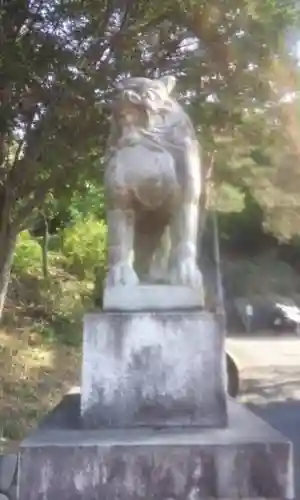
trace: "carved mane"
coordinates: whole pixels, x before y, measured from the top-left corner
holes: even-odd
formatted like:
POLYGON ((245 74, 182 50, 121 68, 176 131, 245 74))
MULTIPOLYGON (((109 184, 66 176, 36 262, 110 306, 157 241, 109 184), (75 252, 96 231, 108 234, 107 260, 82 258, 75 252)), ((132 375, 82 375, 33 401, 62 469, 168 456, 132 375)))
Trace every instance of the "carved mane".
POLYGON ((136 131, 139 135, 140 140, 146 147, 158 149, 178 150, 184 148, 180 139, 188 134, 193 142, 196 138, 192 124, 189 118, 177 101, 172 98, 170 94, 174 87, 175 83, 175 78, 171 77, 164 77, 160 79, 152 80, 141 77, 136 78, 128 78, 118 84, 118 89, 120 93, 120 98, 113 110, 111 118, 111 134, 109 142, 109 147, 113 149, 131 144, 130 135, 127 141, 120 120, 120 109, 122 109, 122 99, 125 101, 141 115, 141 122, 144 124, 135 126, 136 131), (118 143, 123 136, 122 145, 118 143))

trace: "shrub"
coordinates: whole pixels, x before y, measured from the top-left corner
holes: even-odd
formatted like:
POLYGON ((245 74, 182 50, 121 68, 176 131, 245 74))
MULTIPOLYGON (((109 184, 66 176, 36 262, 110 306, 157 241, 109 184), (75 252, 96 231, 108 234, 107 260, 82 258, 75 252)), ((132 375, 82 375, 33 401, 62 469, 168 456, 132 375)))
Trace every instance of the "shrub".
POLYGON ((20 274, 25 273, 30 273, 35 272, 41 268, 41 248, 38 242, 32 237, 28 231, 24 231, 19 234, 14 254, 12 268, 13 272, 20 274))
POLYGON ((48 340, 58 340, 66 344, 80 345, 81 341, 82 325, 82 319, 84 314, 92 305, 92 283, 84 280, 80 281, 66 273, 61 272, 61 276, 52 277, 47 287, 44 282, 40 287, 41 301, 44 305, 44 318, 42 317, 38 327, 36 323, 33 329, 37 330, 37 326, 42 336, 48 340))
MULTIPOLYGON (((106 255, 106 226, 104 222, 91 217, 83 220, 78 220, 74 225, 62 230, 55 242, 56 252, 52 249, 48 252, 49 260, 49 277, 44 279, 42 271, 42 249, 39 241, 30 235, 28 231, 22 232, 18 239, 14 256, 12 277, 9 287, 6 305, 6 322, 21 327, 30 327, 30 331, 37 332, 49 341, 59 340, 64 343, 79 345, 81 340, 82 324, 82 318, 87 309, 93 307, 95 300, 94 287, 95 281, 101 284, 104 279, 106 255)), ((96 297, 100 300, 102 293, 101 288, 97 287, 96 297)))
POLYGON ((104 272, 106 259, 106 248, 107 226, 103 220, 98 220, 91 215, 90 217, 80 220, 75 224, 64 229, 62 233, 62 250, 66 258, 66 263, 68 270, 81 278, 92 278, 95 274, 96 270, 102 269, 104 272))

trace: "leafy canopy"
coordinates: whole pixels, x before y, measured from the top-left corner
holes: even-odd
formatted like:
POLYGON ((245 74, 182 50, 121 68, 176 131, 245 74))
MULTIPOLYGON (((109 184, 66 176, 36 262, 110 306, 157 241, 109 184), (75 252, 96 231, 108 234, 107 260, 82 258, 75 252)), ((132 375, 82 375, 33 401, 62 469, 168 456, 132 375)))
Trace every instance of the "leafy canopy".
MULTIPOLYGON (((109 104, 114 92, 114 83, 125 76, 174 74, 179 77, 178 96, 188 108, 201 137, 203 146, 204 178, 212 164, 214 187, 226 183, 239 191, 249 187, 262 205, 269 196, 278 209, 278 197, 282 196, 284 182, 275 183, 284 164, 298 183, 297 163, 299 154, 291 130, 298 130, 298 118, 281 98, 298 88, 298 71, 292 51, 287 42, 299 25, 299 8, 296 0, 238 0, 174 0, 157 1, 127 0, 75 0, 68 2, 48 0, 17 1, 2 3, 0 8, 1 30, 0 196, 0 232, 7 233, 9 227, 18 230, 28 223, 28 217, 52 198, 72 205, 75 193, 87 185, 101 191, 103 158, 109 127, 109 104), (267 190, 268 196, 261 201, 261 189, 267 190)), ((293 195, 284 186, 288 200, 293 195)), ((272 211, 269 202, 265 213, 272 211)))

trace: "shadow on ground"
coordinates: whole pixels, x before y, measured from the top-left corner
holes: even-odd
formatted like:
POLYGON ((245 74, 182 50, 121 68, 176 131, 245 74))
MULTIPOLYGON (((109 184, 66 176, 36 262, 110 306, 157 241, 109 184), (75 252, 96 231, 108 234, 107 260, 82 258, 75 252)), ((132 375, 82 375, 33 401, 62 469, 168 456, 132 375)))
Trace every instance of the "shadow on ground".
POLYGON ((279 431, 294 444, 294 465, 295 477, 296 499, 300 499, 300 431, 299 433, 300 425, 300 401, 290 400, 283 402, 275 402, 258 405, 256 404, 250 404, 248 405, 251 410, 270 424, 271 426, 279 431))
POLYGON ((243 379, 243 389, 241 398, 254 413, 268 422, 271 426, 279 431, 294 444, 294 460, 296 491, 296 499, 300 499, 300 395, 300 369, 293 367, 278 367, 273 369, 269 368, 267 377, 262 376, 258 378, 243 379))

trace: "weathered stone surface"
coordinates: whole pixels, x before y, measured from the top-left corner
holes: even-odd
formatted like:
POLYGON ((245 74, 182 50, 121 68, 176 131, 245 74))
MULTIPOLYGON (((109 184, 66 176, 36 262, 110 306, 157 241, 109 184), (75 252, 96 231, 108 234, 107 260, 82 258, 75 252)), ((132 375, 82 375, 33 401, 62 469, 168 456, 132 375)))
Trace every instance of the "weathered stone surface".
POLYGON ((84 323, 84 336, 81 409, 84 425, 88 428, 106 427, 127 427, 144 425, 159 426, 183 425, 187 426, 222 427, 227 425, 225 377, 224 340, 216 318, 209 312, 183 312, 137 313, 110 313, 86 315, 84 323))
POLYGON ((198 309, 203 306, 203 297, 199 291, 192 288, 186 287, 162 285, 142 285, 134 287, 124 286, 108 287, 105 289, 103 299, 103 309, 109 311, 140 311, 183 310, 198 309))
POLYGON ((113 107, 111 133, 106 158, 106 166, 104 180, 107 199, 108 247, 108 271, 106 286, 135 286, 142 282, 148 283, 161 282, 190 287, 198 290, 200 296, 204 297, 202 275, 197 264, 197 243, 198 225, 201 190, 201 163, 197 138, 193 125, 181 106, 171 95, 176 80, 172 77, 168 76, 159 79, 141 78, 128 78, 118 84, 118 96, 113 107))
POLYGON ((71 395, 69 412, 65 403, 54 411, 54 423, 50 414, 41 427, 21 444, 19 482, 20 500, 97 500, 132 500, 167 499, 184 500, 211 498, 232 500, 241 499, 253 499, 294 500, 293 479, 292 447, 280 434, 236 402, 229 401, 229 426, 224 429, 189 429, 177 428, 156 430, 152 428, 97 430, 68 430, 65 426, 68 422, 77 405, 77 417, 79 413, 79 396, 71 395), (59 428, 59 421, 64 424, 59 428))
POLYGON ((18 500, 17 493, 17 487, 18 486, 14 485, 9 489, 8 494, 8 496, 9 500, 18 500))
POLYGON ((15 476, 17 466, 17 462, 18 458, 17 454, 9 453, 11 454, 5 454, 0 456, 0 491, 4 492, 8 491, 12 484, 15 476))

